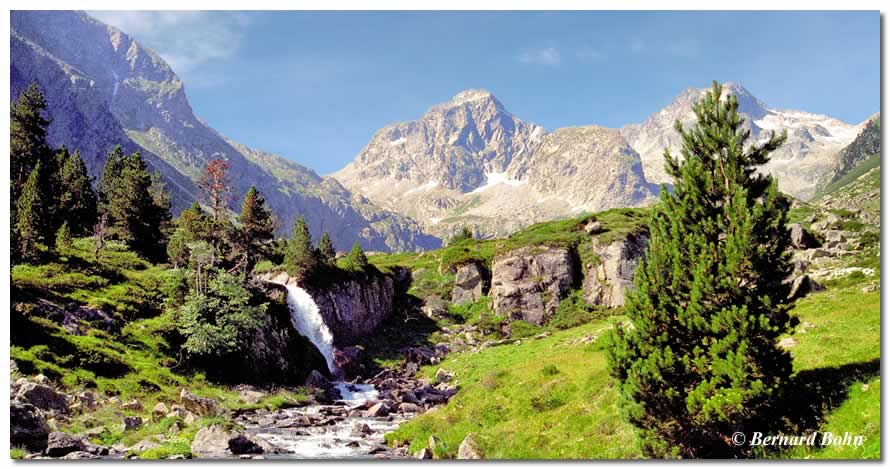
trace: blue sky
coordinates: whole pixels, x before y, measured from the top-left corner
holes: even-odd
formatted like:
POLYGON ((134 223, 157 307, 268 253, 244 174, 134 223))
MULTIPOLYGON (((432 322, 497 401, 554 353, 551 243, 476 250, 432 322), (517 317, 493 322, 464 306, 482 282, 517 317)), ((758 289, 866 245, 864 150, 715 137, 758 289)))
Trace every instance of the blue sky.
POLYGON ((469 87, 491 90, 514 115, 552 129, 564 126, 594 124, 615 127, 640 121, 670 102, 683 88, 707 86, 712 79, 739 82, 771 107, 817 112, 857 124, 880 109, 880 17, 875 12, 90 12, 159 52, 182 78, 195 113, 225 135, 250 146, 282 155, 325 174, 335 171, 351 161, 377 129, 389 123, 418 118, 430 107, 469 87))

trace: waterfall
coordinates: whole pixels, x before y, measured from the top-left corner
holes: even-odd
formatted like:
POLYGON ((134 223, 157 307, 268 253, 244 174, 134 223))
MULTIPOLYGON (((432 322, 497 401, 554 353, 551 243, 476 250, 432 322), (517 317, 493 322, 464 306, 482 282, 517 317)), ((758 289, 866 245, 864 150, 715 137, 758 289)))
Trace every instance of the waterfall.
POLYGON ((333 361, 333 335, 323 319, 316 304, 310 295, 303 289, 293 284, 286 284, 287 293, 287 302, 289 307, 291 320, 296 330, 302 335, 309 339, 312 344, 316 347, 326 360, 329 371, 336 376, 338 370, 333 361))

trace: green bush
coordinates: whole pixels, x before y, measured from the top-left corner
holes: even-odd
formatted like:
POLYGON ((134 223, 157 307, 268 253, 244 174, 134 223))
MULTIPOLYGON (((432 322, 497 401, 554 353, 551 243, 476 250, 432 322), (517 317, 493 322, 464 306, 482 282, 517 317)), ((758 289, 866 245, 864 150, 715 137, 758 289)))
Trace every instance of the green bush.
POLYGON ((233 275, 221 272, 210 280, 205 291, 190 294, 178 312, 177 321, 179 330, 185 338, 182 348, 190 354, 197 356, 218 357, 241 350, 247 342, 250 334, 260 326, 268 304, 255 305, 251 304, 251 294, 241 283, 240 279, 233 275))
POLYGON ((584 291, 581 289, 576 289, 560 302, 554 315, 548 322, 548 326, 562 330, 572 328, 585 324, 597 319, 601 319, 610 315, 616 314, 616 310, 611 310, 602 306, 590 305, 584 297, 584 291))
POLYGON ((552 376, 556 375, 560 373, 560 371, 556 366, 552 364, 548 364, 541 369, 541 374, 545 376, 552 376))
POLYGON ((514 321, 509 324, 510 338, 523 338, 533 336, 539 333, 543 330, 541 327, 531 324, 523 320, 514 321))

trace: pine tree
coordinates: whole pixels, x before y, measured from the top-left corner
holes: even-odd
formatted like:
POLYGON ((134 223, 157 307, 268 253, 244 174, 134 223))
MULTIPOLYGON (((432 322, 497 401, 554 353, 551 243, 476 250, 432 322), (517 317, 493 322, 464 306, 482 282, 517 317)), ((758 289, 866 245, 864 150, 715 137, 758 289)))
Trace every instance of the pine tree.
MULTIPOLYGON (((118 236, 118 229, 123 230, 129 209, 128 204, 129 199, 125 193, 124 182, 125 156, 121 146, 117 145, 107 154, 99 187, 99 212, 106 217, 106 236, 118 236)), ((120 238, 126 238, 128 233, 121 233, 120 238)))
POLYGON ((197 201, 192 204, 188 209, 182 211, 175 223, 176 227, 168 242, 167 251, 168 261, 173 264, 175 268, 187 266, 190 256, 189 244, 198 241, 206 241, 210 239, 208 224, 208 218, 204 213, 197 201))
POLYGON ((240 219, 242 235, 240 249, 243 256, 244 272, 250 272, 258 259, 267 249, 274 237, 274 224, 271 212, 266 208, 264 197, 251 185, 243 200, 240 219))
POLYGON ((22 188, 22 191, 17 203, 16 210, 15 230, 18 243, 18 253, 25 259, 37 259, 39 245, 47 241, 49 224, 45 199, 40 183, 42 167, 39 161, 35 166, 22 188))
POLYGON ((163 188, 157 188, 139 151, 125 157, 119 145, 108 156, 104 170, 100 193, 101 211, 108 219, 110 234, 118 239, 125 241, 131 248, 150 259, 159 260, 164 257, 168 222, 170 218, 169 197, 165 195, 163 188))
POLYGON ((315 267, 315 255, 312 248, 311 235, 307 224, 304 217, 300 217, 294 226, 293 234, 287 245, 285 256, 284 264, 287 271, 291 276, 302 278, 315 267))
POLYGON ((321 237, 318 243, 318 255, 320 262, 328 266, 332 266, 335 265, 336 253, 332 240, 328 232, 324 232, 321 237))
POLYGON ((362 272, 369 266, 369 262, 365 253, 358 242, 355 242, 345 261, 346 270, 357 272, 362 272))
POLYGON ((51 156, 51 151, 46 142, 47 129, 49 122, 44 116, 48 105, 37 83, 31 83, 11 106, 10 123, 10 152, 11 184, 11 202, 15 205, 26 181, 38 162, 44 161, 51 156))
POLYGON ((75 236, 86 236, 91 234, 97 219, 97 197, 92 186, 92 179, 89 175, 85 164, 78 151, 70 155, 63 145, 57 154, 59 170, 59 184, 58 217, 63 219, 63 223, 67 223, 70 235, 75 236))
POLYGON ((631 325, 617 328, 610 342, 611 374, 619 382, 622 404, 633 424, 639 428, 644 450, 655 457, 749 457, 750 447, 732 445, 733 432, 763 431, 778 410, 773 407, 791 372, 790 355, 777 346, 777 338, 795 323, 789 315, 788 285, 784 283, 791 270, 787 249, 791 240, 785 225, 789 202, 778 190, 775 179, 757 174, 755 169, 769 160, 769 154, 780 146, 786 137, 773 134, 767 141, 744 148, 751 132, 743 128, 735 96, 721 98, 722 88, 715 81, 713 89, 694 108, 698 124, 689 130, 675 124, 683 140, 682 162, 665 151, 666 168, 676 181, 672 194, 663 189, 660 204, 654 207, 649 225, 650 239, 646 254, 636 271, 635 289, 626 294, 626 312, 631 325))
POLYGON ((56 234, 55 240, 55 244, 57 248, 66 248, 70 246, 71 242, 71 232, 69 226, 67 222, 63 222, 56 234))

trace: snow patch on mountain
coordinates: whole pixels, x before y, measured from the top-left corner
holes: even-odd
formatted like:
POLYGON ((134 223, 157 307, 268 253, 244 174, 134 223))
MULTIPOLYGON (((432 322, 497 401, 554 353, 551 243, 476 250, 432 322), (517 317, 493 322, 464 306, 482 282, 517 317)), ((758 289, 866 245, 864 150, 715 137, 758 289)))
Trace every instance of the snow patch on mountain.
POLYGON ((504 172, 497 173, 493 172, 485 173, 486 180, 485 184, 471 191, 473 193, 480 193, 492 188, 500 184, 503 184, 516 187, 527 184, 528 180, 517 180, 510 177, 508 173, 504 172))

